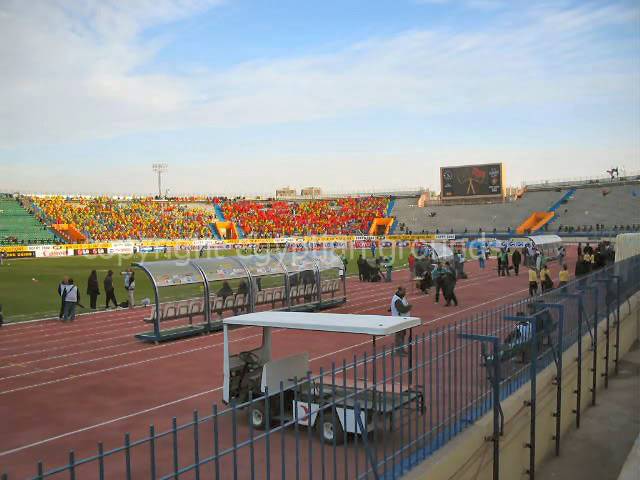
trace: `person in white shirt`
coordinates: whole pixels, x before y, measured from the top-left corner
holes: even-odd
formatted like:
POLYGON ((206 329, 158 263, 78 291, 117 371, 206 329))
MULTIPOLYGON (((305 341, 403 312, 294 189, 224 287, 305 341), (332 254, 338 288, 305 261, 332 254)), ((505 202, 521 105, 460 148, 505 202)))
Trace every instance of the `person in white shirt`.
POLYGON ((72 321, 75 319, 75 315, 76 307, 80 300, 80 295, 79 291, 77 287, 74 283, 72 278, 69 278, 66 286, 64 286, 62 297, 64 305, 63 310, 63 321, 72 321))
MULTIPOLYGON (((392 297, 389 312, 390 310, 392 316, 397 317, 407 317, 412 307, 406 298, 406 291, 404 287, 400 286, 392 297)), ((402 331, 395 334, 395 346, 399 354, 404 355, 407 353, 403 348, 405 341, 406 331, 402 331)))
POLYGON ((128 307, 133 308, 135 304, 135 274, 132 269, 129 269, 125 272, 123 272, 124 276, 124 286, 127 291, 128 295, 128 307))

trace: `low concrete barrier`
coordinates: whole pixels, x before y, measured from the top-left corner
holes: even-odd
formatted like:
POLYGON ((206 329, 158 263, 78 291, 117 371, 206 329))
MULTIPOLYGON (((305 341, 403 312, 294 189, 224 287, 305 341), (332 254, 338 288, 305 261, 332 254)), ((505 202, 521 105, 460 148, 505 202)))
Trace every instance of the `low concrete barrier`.
MULTIPOLYGON (((453 439, 444 447, 427 460, 410 471, 404 478, 410 480, 489 480, 493 478, 492 452, 493 444, 486 440, 493 435, 493 414, 487 414, 465 432, 453 439)), ((501 403, 505 417, 504 434, 500 439, 500 478, 509 480, 526 479, 529 465, 529 449, 525 446, 529 443, 530 427, 530 410, 526 405, 530 398, 530 382, 501 403)), ((555 453, 555 411, 556 403, 555 366, 553 363, 537 375, 536 466, 555 453)), ((575 426, 576 390, 577 367, 577 343, 563 354, 561 436, 575 426)), ((640 337, 640 291, 620 306, 620 356, 622 357, 640 337)), ((588 333, 582 339, 582 412, 591 406, 591 383, 593 352, 590 347, 591 339, 588 333)), ((607 322, 601 321, 597 336, 599 340, 597 365, 598 377, 597 389, 604 388, 604 379, 600 374, 606 368, 604 355, 606 342, 604 331, 607 322)), ((614 351, 615 335, 610 335, 610 352, 614 351)), ((609 365, 610 377, 613 376, 614 363, 612 358, 609 365)), ((610 322, 613 330, 615 318, 613 313, 610 322)))

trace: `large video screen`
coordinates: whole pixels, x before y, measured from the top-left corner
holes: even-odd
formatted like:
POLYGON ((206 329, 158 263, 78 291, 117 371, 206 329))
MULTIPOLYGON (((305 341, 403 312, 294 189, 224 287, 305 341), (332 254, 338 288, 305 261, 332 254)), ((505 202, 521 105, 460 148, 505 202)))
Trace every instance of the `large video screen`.
POLYGON ((441 167, 441 193, 443 199, 457 197, 482 196, 495 196, 503 194, 502 163, 490 164, 450 167, 441 167))

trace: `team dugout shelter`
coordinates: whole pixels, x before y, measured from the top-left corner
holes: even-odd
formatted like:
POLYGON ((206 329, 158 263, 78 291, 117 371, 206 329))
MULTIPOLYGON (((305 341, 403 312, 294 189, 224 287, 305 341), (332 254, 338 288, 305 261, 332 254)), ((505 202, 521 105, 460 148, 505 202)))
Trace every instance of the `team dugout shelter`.
POLYGON ((265 311, 316 311, 326 309, 346 302, 346 272, 341 257, 329 250, 231 256, 183 260, 169 260, 134 263, 133 266, 143 271, 151 281, 154 293, 150 314, 144 321, 152 326, 152 330, 134 335, 141 341, 157 343, 221 330, 225 318, 246 313, 265 311))

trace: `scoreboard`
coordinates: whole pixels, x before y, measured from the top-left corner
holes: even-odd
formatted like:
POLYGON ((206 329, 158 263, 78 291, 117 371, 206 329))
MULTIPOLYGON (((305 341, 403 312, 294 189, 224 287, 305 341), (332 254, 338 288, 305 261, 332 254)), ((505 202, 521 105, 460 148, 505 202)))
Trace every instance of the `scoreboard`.
POLYGON ((489 196, 502 196, 504 193, 504 187, 503 183, 504 179, 502 163, 446 167, 441 167, 440 171, 441 189, 441 193, 442 199, 471 197, 478 196, 482 197, 489 196))

